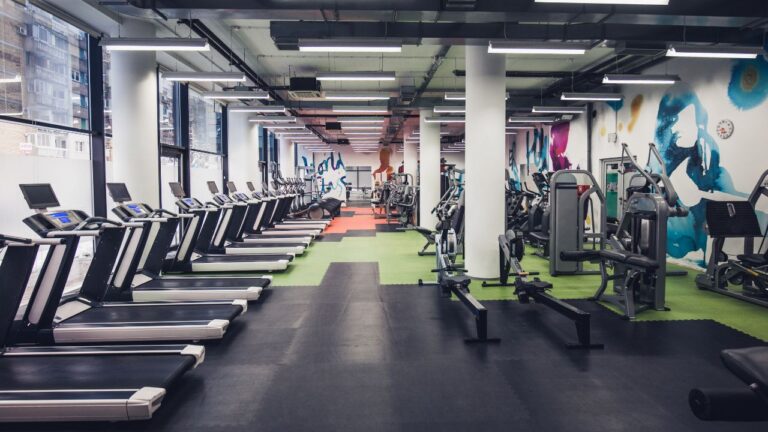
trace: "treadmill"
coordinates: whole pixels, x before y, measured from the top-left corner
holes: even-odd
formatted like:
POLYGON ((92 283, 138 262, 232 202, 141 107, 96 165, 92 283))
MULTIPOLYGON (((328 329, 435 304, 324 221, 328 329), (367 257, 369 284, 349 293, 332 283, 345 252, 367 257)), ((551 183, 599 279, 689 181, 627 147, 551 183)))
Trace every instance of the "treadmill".
POLYGON ((269 202, 274 202, 274 206, 266 226, 271 231, 279 233, 282 232, 292 232, 310 234, 314 236, 320 235, 327 226, 327 221, 314 222, 296 221, 292 223, 285 223, 286 218, 293 200, 293 195, 289 195, 277 192, 270 192, 267 186, 263 184, 261 193, 253 192, 253 196, 269 202))
POLYGON ((213 246, 214 239, 225 234, 220 230, 222 217, 226 217, 224 209, 212 203, 204 204, 194 198, 187 197, 182 186, 177 182, 170 182, 170 186, 173 193, 178 199, 176 203, 182 213, 194 216, 185 220, 183 229, 185 233, 177 252, 171 260, 166 260, 165 270, 175 272, 246 272, 279 271, 285 270, 293 259, 293 255, 284 254, 238 255, 220 254, 213 246))
POLYGON ((0 298, 4 299, 0 306, 0 422, 126 421, 150 419, 155 411, 159 409, 166 393, 187 372, 203 362, 205 347, 195 345, 81 346, 39 346, 11 347, 8 341, 13 338, 13 321, 22 301, 25 289, 33 269, 39 246, 43 245, 53 247, 66 243, 65 238, 33 240, 0 235, 0 249, 6 249, 0 267, 0 298))
POLYGON ((248 188, 251 193, 250 198, 259 202, 260 204, 259 212, 254 224, 246 226, 243 235, 243 241, 252 242, 266 242, 293 241, 300 240, 309 242, 317 236, 317 230, 313 230, 312 233, 308 233, 294 230, 277 230, 272 227, 277 213, 278 200, 270 196, 263 196, 255 191, 254 184, 250 181, 246 183, 248 188))
POLYGON ((244 299, 250 301, 258 300, 262 292, 271 282, 271 276, 248 277, 230 276, 208 277, 196 277, 192 274, 163 274, 163 265, 168 254, 174 255, 178 251, 170 251, 181 219, 193 218, 188 214, 177 214, 161 209, 153 209, 146 204, 132 201, 129 191, 124 183, 108 183, 107 187, 111 197, 117 205, 112 211, 125 223, 136 222, 145 224, 147 238, 142 247, 135 248, 135 252, 140 256, 136 272, 121 278, 116 276, 114 283, 114 295, 107 294, 109 300, 155 301, 172 300, 188 301, 193 300, 229 300, 244 299))
POLYGON ((244 300, 197 302, 161 302, 153 303, 111 302, 105 301, 106 294, 110 289, 112 270, 120 260, 116 273, 134 271, 138 259, 118 260, 118 255, 126 256, 134 243, 134 239, 143 235, 143 223, 124 224, 99 217, 88 217, 84 212, 76 210, 60 210, 48 211, 48 207, 58 207, 59 203, 50 184, 26 184, 20 186, 29 207, 38 212, 23 221, 42 238, 60 238, 63 242, 51 246, 27 304, 22 306, 16 315, 20 317, 14 324, 18 332, 14 343, 39 343, 46 344, 200 340, 222 338, 233 319, 245 312, 248 303, 244 300), (98 241, 90 263, 78 292, 61 301, 80 240, 84 237, 97 237, 98 241))
MULTIPOLYGON (((253 226, 260 210, 257 202, 248 199, 246 194, 246 200, 234 199, 226 194, 220 193, 215 182, 209 180, 208 185, 214 203, 222 209, 222 215, 211 245, 211 252, 230 254, 254 254, 281 253, 297 255, 302 254, 307 246, 302 242, 296 242, 289 239, 285 241, 268 243, 269 244, 249 242, 244 240, 244 230, 246 226, 253 226)), ((236 194, 234 183, 228 182, 228 189, 236 194)))

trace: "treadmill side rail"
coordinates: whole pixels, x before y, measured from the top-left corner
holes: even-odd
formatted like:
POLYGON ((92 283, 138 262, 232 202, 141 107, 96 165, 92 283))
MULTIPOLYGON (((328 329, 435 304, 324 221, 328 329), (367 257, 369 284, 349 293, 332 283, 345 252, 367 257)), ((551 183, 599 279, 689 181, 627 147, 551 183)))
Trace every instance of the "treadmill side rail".
POLYGON ((144 341, 150 340, 160 341, 202 340, 222 339, 229 325, 229 320, 215 319, 205 323, 193 323, 178 325, 163 325, 159 323, 146 323, 149 325, 137 325, 93 326, 77 324, 62 324, 54 328, 54 339, 57 344, 72 343, 106 343, 144 341))

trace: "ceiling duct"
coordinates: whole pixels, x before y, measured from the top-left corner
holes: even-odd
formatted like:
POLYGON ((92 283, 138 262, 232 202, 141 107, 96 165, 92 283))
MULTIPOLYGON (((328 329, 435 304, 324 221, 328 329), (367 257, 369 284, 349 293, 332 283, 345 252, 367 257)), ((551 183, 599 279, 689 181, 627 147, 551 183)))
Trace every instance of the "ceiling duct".
POLYGON ((400 89, 400 96, 398 100, 398 105, 411 105, 414 101, 416 97, 416 90, 415 86, 402 86, 400 89))
POLYGON ((470 11, 475 10, 476 6, 476 0, 443 0, 443 9, 447 11, 470 11))

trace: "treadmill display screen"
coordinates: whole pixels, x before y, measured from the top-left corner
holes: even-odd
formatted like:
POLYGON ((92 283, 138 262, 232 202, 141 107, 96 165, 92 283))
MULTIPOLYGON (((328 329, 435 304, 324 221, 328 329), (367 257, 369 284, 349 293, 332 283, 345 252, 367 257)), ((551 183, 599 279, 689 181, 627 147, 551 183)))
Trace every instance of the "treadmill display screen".
POLYGON ((137 216, 142 216, 146 214, 143 208, 138 204, 127 204, 126 206, 129 210, 132 213, 137 216))
POLYGON ((197 207, 196 203, 195 203, 194 199, 190 198, 183 198, 181 201, 186 205, 191 208, 197 207))
POLYGON ((57 228, 62 228, 70 226, 78 223, 82 220, 78 216, 69 211, 59 211, 57 212, 51 212, 46 214, 48 220, 57 228))
POLYGON ((243 193, 237 193, 233 195, 240 200, 247 201, 248 199, 247 195, 246 195, 243 193))
POLYGON ((223 194, 218 194, 220 195, 217 195, 222 202, 227 203, 231 203, 232 201, 229 197, 223 194))

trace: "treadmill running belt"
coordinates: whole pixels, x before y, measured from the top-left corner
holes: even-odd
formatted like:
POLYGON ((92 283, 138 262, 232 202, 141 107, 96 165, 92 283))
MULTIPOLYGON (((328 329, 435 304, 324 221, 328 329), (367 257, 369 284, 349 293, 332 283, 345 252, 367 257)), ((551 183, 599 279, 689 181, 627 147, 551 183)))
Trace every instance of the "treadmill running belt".
POLYGON ((207 321, 218 319, 231 321, 243 311, 241 306, 228 304, 214 305, 202 305, 178 306, 171 305, 153 306, 121 306, 92 308, 80 313, 65 321, 64 324, 118 323, 167 322, 171 324, 175 321, 207 321))
MULTIPOLYGON (((137 389, 149 386, 153 387, 168 388, 182 375, 194 365, 195 361, 193 356, 173 354, 165 355, 130 355, 111 355, 4 357, 0 358, 0 391, 28 390, 103 389, 137 389)), ((0 394, 0 400, 15 398, 12 394, 0 394)))
POLYGON ((290 261, 294 258, 290 255, 281 255, 265 254, 263 255, 209 255, 203 256, 192 261, 192 263, 220 263, 243 262, 261 262, 268 261, 272 262, 279 261, 290 261))
POLYGON ((288 247, 293 247, 300 246, 300 244, 295 242, 294 243, 282 242, 276 242, 272 243, 263 243, 259 244, 249 243, 237 243, 229 244, 225 247, 230 248, 265 248, 288 247))
POLYGON ((206 278, 202 279, 198 278, 179 278, 173 279, 170 278, 166 279, 155 279, 145 283, 133 290, 156 289, 169 289, 208 290, 241 288, 244 290, 250 287, 257 287, 266 288, 270 283, 270 279, 260 278, 206 278))

